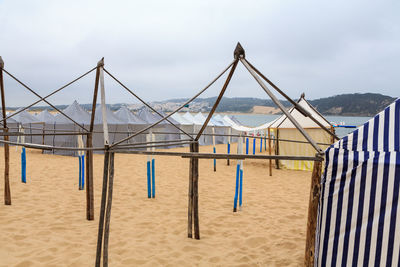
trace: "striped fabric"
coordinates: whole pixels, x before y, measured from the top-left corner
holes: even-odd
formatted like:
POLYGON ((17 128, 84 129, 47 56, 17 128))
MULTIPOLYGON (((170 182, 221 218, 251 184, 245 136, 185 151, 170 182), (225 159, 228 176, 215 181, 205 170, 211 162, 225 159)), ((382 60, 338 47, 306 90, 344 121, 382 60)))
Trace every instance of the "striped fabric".
POLYGON ((318 217, 316 233, 315 266, 400 266, 400 208, 399 201, 400 179, 400 99, 397 100, 380 113, 353 132, 328 148, 325 153, 325 169, 321 184, 321 195, 319 203, 318 217))

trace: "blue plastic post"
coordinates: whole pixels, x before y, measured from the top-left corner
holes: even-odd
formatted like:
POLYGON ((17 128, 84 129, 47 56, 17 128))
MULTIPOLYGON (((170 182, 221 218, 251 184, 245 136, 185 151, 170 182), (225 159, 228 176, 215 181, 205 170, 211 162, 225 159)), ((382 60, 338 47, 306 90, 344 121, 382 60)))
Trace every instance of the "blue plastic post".
POLYGON ((249 150, 249 138, 246 138, 246 154, 248 154, 249 150))
POLYGON ((261 136, 260 141, 260 152, 262 152, 262 142, 263 140, 261 136))
POLYGON ((240 164, 237 164, 236 177, 235 191, 234 202, 233 212, 236 212, 237 210, 238 193, 239 182, 240 170, 240 164))
MULTIPOLYGON (((227 143, 227 154, 230 154, 230 143, 227 143)), ((227 164, 229 167, 230 163, 230 161, 228 158, 227 160, 227 164)))
POLYGON ((240 181, 239 196, 239 207, 243 206, 242 205, 242 199, 243 183, 243 170, 241 169, 239 170, 240 176, 240 181))
POLYGON ((23 183, 26 183, 26 152, 25 147, 22 148, 21 157, 21 179, 23 183))
POLYGON ((78 186, 79 190, 82 190, 82 159, 80 155, 78 155, 79 163, 79 179, 78 186))
POLYGON ((152 159, 151 173, 152 177, 152 198, 155 198, 155 159, 152 159))
POLYGON ((85 157, 84 155, 80 156, 82 157, 82 161, 81 159, 82 164, 82 168, 81 183, 81 190, 85 189, 84 188, 85 180, 85 157))
MULTIPOLYGON (((213 162, 214 160, 214 173, 216 170, 216 159, 214 158, 213 162)), ((216 149, 217 148, 213 147, 213 153, 216 154, 216 149)))
POLYGON ((150 161, 147 161, 147 180, 148 198, 151 198, 151 180, 150 165, 150 161))
POLYGON ((253 138, 253 155, 255 155, 256 147, 256 140, 257 139, 253 138))
POLYGON ((265 134, 264 143, 264 151, 268 150, 267 149, 267 145, 266 147, 267 142, 267 138, 265 134))

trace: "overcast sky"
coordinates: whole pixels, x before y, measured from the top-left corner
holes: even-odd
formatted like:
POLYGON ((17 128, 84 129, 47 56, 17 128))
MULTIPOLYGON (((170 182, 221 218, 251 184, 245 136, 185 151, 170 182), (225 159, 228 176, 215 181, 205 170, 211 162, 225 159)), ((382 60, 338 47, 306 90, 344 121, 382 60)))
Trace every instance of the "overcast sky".
MULTIPOLYGON (((0 1, 0 54, 3 58, 7 70, 43 95, 59 87, 95 66, 98 60, 104 56, 107 69, 145 100, 151 101, 192 96, 209 82, 233 60, 233 51, 238 41, 244 46, 247 59, 293 98, 305 92, 307 98, 312 99, 344 93, 373 92, 400 97, 400 77, 399 73, 400 51, 400 1, 232 1, 151 1, 29 1, 0 1)), ((243 67, 239 66, 225 96, 248 96, 266 98, 265 94, 243 67)), ((60 94, 50 99, 57 104, 70 104, 75 98, 81 103, 90 103, 94 82, 94 73, 60 94)), ((6 99, 9 106, 24 106, 37 99, 5 75, 6 99)), ((135 103, 135 101, 110 79, 106 79, 107 103, 135 103)), ((222 80, 204 96, 216 96, 222 85, 222 80)))

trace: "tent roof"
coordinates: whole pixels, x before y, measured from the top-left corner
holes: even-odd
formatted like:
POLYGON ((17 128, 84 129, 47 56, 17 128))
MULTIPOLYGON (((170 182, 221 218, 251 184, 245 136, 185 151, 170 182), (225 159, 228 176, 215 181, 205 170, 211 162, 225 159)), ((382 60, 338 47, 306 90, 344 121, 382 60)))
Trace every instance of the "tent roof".
MULTIPOLYGON (((35 123, 39 122, 36 118, 36 117, 31 114, 26 110, 25 110, 21 112, 11 118, 20 123, 26 124, 24 123, 35 123)), ((17 112, 21 110, 22 108, 19 109, 14 112, 17 112)))
MULTIPOLYGON (((127 123, 121 120, 120 120, 108 106, 106 106, 106 114, 107 124, 125 124, 127 123)), ((100 104, 96 107, 94 123, 97 124, 102 124, 103 122, 103 117, 102 108, 100 104)))
MULTIPOLYGON (((90 124, 91 116, 84 108, 80 106, 76 100, 72 103, 72 104, 62 111, 65 113, 65 114, 78 123, 85 124, 90 124)), ((63 115, 58 113, 55 117, 55 119, 56 123, 69 124, 74 124, 74 123, 63 115)))
POLYGON ((43 110, 43 111, 36 115, 36 119, 41 122, 50 123, 54 123, 56 121, 54 116, 46 109, 43 110))
POLYGON ((178 113, 174 113, 171 117, 172 118, 178 122, 179 124, 184 125, 192 125, 194 124, 193 121, 190 121, 178 113))
MULTIPOLYGON (((14 117, 7 119, 7 123, 17 123, 17 122, 14 118, 14 117)), ((3 118, 2 111, 0 111, 0 118, 2 119, 3 118)), ((6 114, 6 118, 8 115, 10 114, 6 114)), ((0 124, 3 125, 2 121, 0 124)))
POLYGON ((139 125, 147 124, 144 120, 140 119, 137 115, 133 114, 126 106, 122 106, 121 108, 114 113, 117 118, 122 121, 126 123, 133 124, 141 124, 139 125))
POLYGON ((192 122, 192 124, 198 125, 202 125, 203 123, 197 119, 191 114, 188 112, 187 112, 183 115, 182 115, 185 119, 192 122))
POLYGON ((400 97, 398 99, 368 121, 354 131, 332 145, 328 150, 331 148, 342 148, 351 151, 373 151, 384 152, 393 151, 400 152, 400 97))
MULTIPOLYGON (((198 121, 198 123, 199 121, 202 126, 207 118, 200 112, 198 112, 195 116, 194 114, 194 119, 198 121)), ((215 124, 210 120, 208 124, 208 126, 215 126, 215 124)))
MULTIPOLYGON (((146 122, 150 124, 152 124, 160 120, 160 116, 153 114, 147 107, 143 106, 140 110, 139 108, 138 114, 139 118, 146 122)), ((164 121, 159 124, 162 124, 169 123, 164 121)))
MULTIPOLYGON (((302 96, 297 103, 301 106, 323 125, 326 127, 330 127, 331 125, 309 102, 302 96)), ((321 127, 312 120, 308 117, 306 117, 293 107, 288 111, 298 123, 304 128, 319 128, 321 127)), ((269 126, 272 128, 296 128, 293 123, 289 120, 285 114, 281 115, 274 123, 269 126)))

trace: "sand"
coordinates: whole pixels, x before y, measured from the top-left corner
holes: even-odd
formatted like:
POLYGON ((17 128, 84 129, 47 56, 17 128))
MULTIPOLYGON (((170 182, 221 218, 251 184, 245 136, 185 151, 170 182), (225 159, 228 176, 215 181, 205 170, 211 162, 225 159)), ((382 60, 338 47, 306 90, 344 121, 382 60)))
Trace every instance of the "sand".
MULTIPOLYGON (((109 248, 109 262, 110 266, 266 266, 302 266, 304 252, 307 211, 311 173, 302 171, 274 170, 272 177, 268 176, 268 162, 258 160, 244 160, 244 175, 243 209, 236 213, 232 212, 235 183, 236 162, 231 160, 231 166, 226 166, 226 160, 217 160, 217 172, 213 172, 213 160, 200 160, 199 191, 200 222, 201 240, 187 239, 187 205, 189 160, 175 157, 156 157, 156 199, 148 199, 146 184, 146 156, 117 154, 115 160, 115 177, 109 248)), ((27 184, 20 183, 20 154, 11 146, 11 186, 12 206, 0 205, 0 266, 94 266, 95 258, 103 163, 103 155, 94 155, 95 199, 95 221, 86 221, 85 216, 85 191, 78 191, 78 158, 42 154, 36 150, 27 150, 27 184)), ((4 181, 4 151, 0 148, 0 168, 1 178, 0 189, 1 203, 3 203, 4 181)), ((226 145, 218 145, 217 152, 226 152, 226 145)), ((212 152, 212 147, 201 147, 202 152, 212 152)), ((174 150, 188 151, 188 147, 174 150)))

